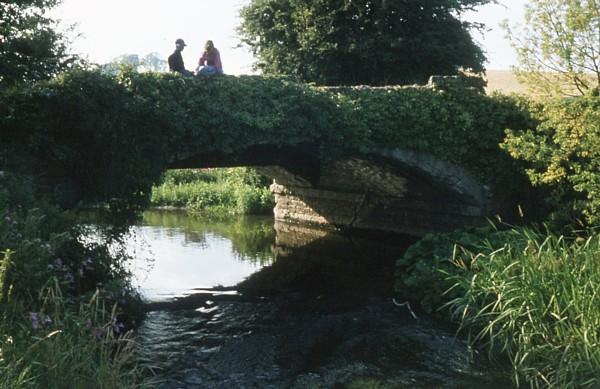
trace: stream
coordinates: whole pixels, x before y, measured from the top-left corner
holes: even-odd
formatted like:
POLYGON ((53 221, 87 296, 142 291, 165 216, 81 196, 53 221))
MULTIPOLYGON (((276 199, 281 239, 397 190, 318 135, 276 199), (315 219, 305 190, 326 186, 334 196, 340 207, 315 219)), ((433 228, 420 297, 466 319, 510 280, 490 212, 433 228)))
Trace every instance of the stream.
POLYGON ((455 328, 417 312, 415 317, 407 307, 395 305, 393 299, 394 260, 407 248, 412 239, 395 236, 378 237, 352 236, 304 227, 273 222, 272 217, 243 217, 224 220, 209 220, 174 211, 148 211, 133 229, 128 240, 128 248, 135 257, 132 267, 137 284, 147 302, 145 318, 134 336, 140 348, 140 364, 152 370, 158 388, 511 388, 510 371, 506 367, 489 363, 485 357, 470 349, 465 341, 456 335, 455 328))

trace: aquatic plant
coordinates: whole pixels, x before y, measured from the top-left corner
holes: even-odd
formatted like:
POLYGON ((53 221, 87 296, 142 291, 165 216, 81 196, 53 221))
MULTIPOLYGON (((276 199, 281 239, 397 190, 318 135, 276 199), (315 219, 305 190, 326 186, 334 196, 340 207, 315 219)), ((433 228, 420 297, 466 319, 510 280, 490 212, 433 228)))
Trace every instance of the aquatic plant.
POLYGON ((459 323, 462 330, 467 332, 473 343, 487 348, 491 355, 506 355, 512 362, 516 384, 523 379, 532 386, 569 387, 598 387, 600 366, 600 283, 600 235, 595 234, 586 239, 572 239, 525 229, 508 231, 505 243, 499 245, 483 240, 478 251, 458 246, 452 260, 455 268, 445 273, 453 285, 448 292, 456 296, 444 306, 459 323))

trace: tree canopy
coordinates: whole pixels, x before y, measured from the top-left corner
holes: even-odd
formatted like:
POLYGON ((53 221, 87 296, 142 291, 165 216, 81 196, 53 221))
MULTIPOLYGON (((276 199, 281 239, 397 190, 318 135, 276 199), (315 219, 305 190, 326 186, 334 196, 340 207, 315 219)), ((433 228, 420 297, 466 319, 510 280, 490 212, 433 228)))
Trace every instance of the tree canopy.
POLYGON ((527 27, 517 32, 505 23, 509 37, 517 51, 519 58, 519 64, 516 75, 535 92, 542 95, 581 95, 600 87, 600 0, 531 0, 526 6, 525 22, 527 27))
POLYGON ((163 72, 168 70, 167 61, 162 58, 160 54, 156 52, 152 52, 142 57, 137 54, 124 54, 115 58, 110 62, 105 64, 99 65, 100 70, 108 74, 117 75, 124 69, 133 69, 140 72, 150 71, 157 72, 163 72))
POLYGON ((46 16, 45 12, 58 4, 61 0, 26 0, 12 1, 0 0, 0 59, 0 86, 26 81, 34 81, 48 79, 67 67, 75 58, 68 57, 66 46, 62 35, 55 30, 55 22, 46 16))
POLYGON ((328 85, 356 85, 361 84, 376 85, 418 83, 426 81, 430 75, 443 75, 456 74, 459 69, 482 72, 485 55, 472 39, 469 30, 473 25, 459 19, 460 13, 492 0, 423 0, 417 1, 377 0, 253 0, 241 12, 242 20, 239 31, 243 43, 249 45, 258 60, 255 66, 265 74, 274 75, 290 75, 302 81, 328 85))

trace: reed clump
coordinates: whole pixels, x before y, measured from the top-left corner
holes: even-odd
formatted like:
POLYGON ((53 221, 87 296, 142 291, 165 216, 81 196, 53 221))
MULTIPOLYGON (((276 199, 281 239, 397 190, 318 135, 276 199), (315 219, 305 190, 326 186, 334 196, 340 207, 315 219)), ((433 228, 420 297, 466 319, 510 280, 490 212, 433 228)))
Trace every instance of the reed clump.
POLYGON ((58 283, 54 283, 41 291, 39 298, 41 304, 34 310, 25 309, 20 302, 9 298, 1 304, 3 310, 0 316, 0 388, 14 389, 25 388, 118 388, 126 387, 139 388, 151 387, 151 381, 142 377, 146 374, 137 366, 135 345, 129 333, 125 333, 122 324, 117 320, 116 305, 111 309, 101 297, 99 292, 93 294, 89 300, 76 302, 71 298, 63 294, 58 283))
POLYGON ((566 388, 600 387, 600 234, 593 234, 586 238, 572 238, 525 229, 515 229, 503 232, 503 244, 483 239, 478 247, 455 245, 451 259, 452 267, 445 268, 444 275, 451 286, 445 294, 453 297, 443 306, 468 334, 473 343, 487 348, 491 355, 507 355, 512 364, 517 385, 524 380, 533 387, 545 386, 566 388))

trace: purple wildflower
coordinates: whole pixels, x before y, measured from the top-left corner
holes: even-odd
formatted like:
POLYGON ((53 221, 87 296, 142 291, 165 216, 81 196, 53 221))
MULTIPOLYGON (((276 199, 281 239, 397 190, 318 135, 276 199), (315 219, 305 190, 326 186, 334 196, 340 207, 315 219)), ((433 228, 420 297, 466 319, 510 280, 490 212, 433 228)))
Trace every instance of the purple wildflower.
POLYGON ((36 312, 30 312, 29 315, 30 320, 32 327, 33 330, 37 330, 41 328, 42 326, 40 322, 40 318, 38 313, 36 312))
POLYGON ((33 330, 37 330, 50 325, 53 323, 52 319, 47 315, 37 312, 29 312, 29 317, 31 324, 33 330))
POLYGON ((120 321, 119 323, 115 317, 113 317, 111 321, 109 326, 114 333, 117 334, 121 333, 124 328, 124 326, 120 321))
POLYGON ((64 280, 68 283, 73 283, 74 281, 74 275, 69 272, 68 272, 64 274, 64 280))
POLYGON ((95 328, 92 334, 97 340, 101 340, 103 338, 104 334, 104 330, 100 328, 95 328))
POLYGON ((52 318, 47 315, 44 315, 43 321, 43 325, 46 326, 48 326, 52 324, 53 322, 52 318))

